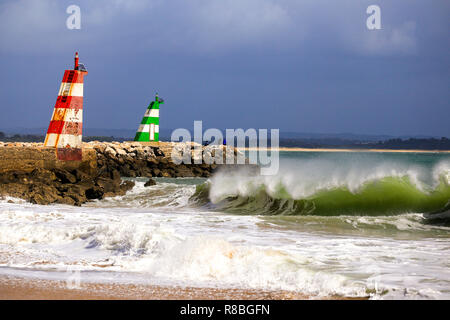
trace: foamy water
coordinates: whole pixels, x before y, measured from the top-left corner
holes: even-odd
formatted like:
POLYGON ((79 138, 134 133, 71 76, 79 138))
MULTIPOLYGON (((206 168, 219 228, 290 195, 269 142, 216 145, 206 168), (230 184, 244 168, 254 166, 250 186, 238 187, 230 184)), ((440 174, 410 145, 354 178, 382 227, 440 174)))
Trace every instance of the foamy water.
MULTIPOLYGON (((238 192, 251 192, 243 186, 260 184, 262 178, 238 177, 246 180, 232 181, 232 176, 223 177, 219 175, 210 179, 211 203, 203 204, 193 200, 197 185, 205 183, 204 179, 159 179, 156 186, 144 188, 144 179, 138 179, 135 188, 126 195, 93 202, 80 207, 31 205, 15 199, 0 200, 0 274, 40 278, 65 280, 73 270, 80 270, 81 281, 132 283, 232 288, 247 288, 296 291, 313 296, 369 296, 376 299, 402 298, 415 299, 450 298, 450 227, 425 223, 423 213, 406 212, 398 215, 345 215, 329 216, 299 215, 265 216, 257 213, 242 215, 231 214, 216 207, 226 189, 231 194, 238 192), (222 192, 219 198, 214 198, 218 189, 222 192)), ((314 176, 314 170, 280 177, 300 199, 308 187, 345 181, 348 187, 352 182, 356 193, 363 183, 358 181, 379 179, 379 171, 365 171, 361 167, 354 171, 338 170, 327 180, 323 177, 314 176), (303 175, 306 182, 295 184, 295 178, 303 175)), ((418 180, 410 179, 425 189, 436 187, 432 181, 439 181, 446 164, 445 159, 427 171, 425 166, 403 166, 397 163, 393 170, 401 177, 405 172, 418 180)), ((322 164, 322 173, 334 173, 322 164)), ((380 164, 380 168, 387 170, 389 164, 380 164)))

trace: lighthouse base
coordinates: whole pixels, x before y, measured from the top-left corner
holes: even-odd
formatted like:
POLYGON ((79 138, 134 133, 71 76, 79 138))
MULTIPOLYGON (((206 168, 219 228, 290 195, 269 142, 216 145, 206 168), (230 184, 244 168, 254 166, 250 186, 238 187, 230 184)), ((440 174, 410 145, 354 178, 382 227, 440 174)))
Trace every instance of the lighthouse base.
POLYGON ((57 148, 57 156, 58 160, 65 161, 82 161, 82 149, 80 148, 57 148))

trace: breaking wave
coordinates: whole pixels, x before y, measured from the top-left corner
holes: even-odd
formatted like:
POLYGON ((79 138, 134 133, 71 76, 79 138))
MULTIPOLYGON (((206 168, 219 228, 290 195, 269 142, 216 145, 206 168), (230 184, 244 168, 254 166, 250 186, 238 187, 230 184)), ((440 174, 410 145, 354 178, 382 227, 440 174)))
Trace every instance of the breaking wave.
POLYGON ((303 162, 301 166, 290 166, 275 176, 260 176, 243 169, 235 172, 220 172, 204 184, 197 186, 196 192, 191 200, 199 204, 230 213, 272 215, 321 215, 325 216, 346 215, 392 215, 408 213, 442 213, 450 210, 450 162, 446 161, 440 162, 429 172, 419 167, 403 167, 386 163, 373 166, 334 166, 332 162, 319 162, 303 162))

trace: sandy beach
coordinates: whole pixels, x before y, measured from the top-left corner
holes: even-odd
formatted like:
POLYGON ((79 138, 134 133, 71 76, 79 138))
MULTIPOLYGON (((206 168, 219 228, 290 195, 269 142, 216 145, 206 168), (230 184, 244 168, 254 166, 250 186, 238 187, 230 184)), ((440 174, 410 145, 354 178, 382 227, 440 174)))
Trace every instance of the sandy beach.
MULTIPOLYGON (((78 289, 69 289, 64 281, 57 281, 28 279, 13 277, 0 277, 0 300, 106 300, 129 299, 134 300, 138 299, 151 300, 294 300, 313 299, 313 297, 287 291, 271 291, 244 289, 197 288, 189 287, 172 287, 126 284, 82 283, 78 289)), ((342 297, 331 297, 328 299, 342 299, 342 297)))

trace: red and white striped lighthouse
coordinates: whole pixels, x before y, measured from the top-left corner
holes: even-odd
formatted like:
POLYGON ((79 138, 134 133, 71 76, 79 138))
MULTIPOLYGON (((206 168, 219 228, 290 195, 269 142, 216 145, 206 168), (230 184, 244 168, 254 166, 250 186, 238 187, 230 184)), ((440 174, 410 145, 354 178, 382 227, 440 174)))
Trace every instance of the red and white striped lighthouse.
POLYGON ((57 158, 60 160, 82 160, 82 135, 83 91, 83 82, 84 76, 88 73, 83 64, 79 64, 78 59, 78 52, 76 52, 74 70, 65 70, 64 76, 62 81, 50 124, 45 139, 44 146, 55 147, 57 151, 57 158))

